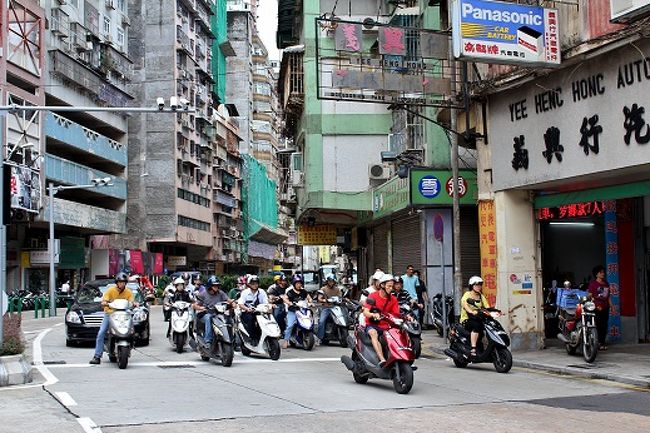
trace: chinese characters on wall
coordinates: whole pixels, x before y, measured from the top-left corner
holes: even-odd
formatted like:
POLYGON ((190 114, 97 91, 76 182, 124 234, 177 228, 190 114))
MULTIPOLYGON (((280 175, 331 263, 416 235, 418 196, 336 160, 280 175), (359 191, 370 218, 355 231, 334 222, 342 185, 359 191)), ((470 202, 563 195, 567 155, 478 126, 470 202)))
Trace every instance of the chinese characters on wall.
POLYGON ((479 203, 479 228, 480 246, 481 268, 481 275, 484 281, 483 292, 491 306, 495 305, 496 301, 497 287, 496 288, 497 265, 496 223, 495 216, 494 202, 490 200, 481 200, 479 203))

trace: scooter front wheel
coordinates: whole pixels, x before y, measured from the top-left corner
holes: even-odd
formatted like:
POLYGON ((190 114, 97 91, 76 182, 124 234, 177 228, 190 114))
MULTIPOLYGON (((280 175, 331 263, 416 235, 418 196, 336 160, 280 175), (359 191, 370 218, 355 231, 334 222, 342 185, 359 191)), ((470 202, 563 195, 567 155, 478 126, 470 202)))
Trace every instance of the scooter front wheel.
POLYGON ((393 375, 393 384, 395 391, 399 394, 405 394, 409 393, 412 387, 414 382, 413 371, 411 365, 405 362, 398 362, 395 366, 396 370, 393 375))
POLYGON ((347 327, 342 326, 338 326, 338 338, 340 347, 345 348, 347 347, 347 342, 348 332, 347 327))
POLYGON ((121 369, 126 369, 126 368, 128 364, 129 352, 129 348, 125 346, 119 346, 117 349, 118 355, 117 353, 118 367, 121 369))
POLYGON ((313 348, 315 344, 315 338, 312 332, 304 332, 302 338, 302 343, 303 349, 307 351, 311 351, 313 348))
POLYGON ((495 347, 493 354, 493 364, 497 372, 502 373, 507 373, 512 367, 513 361, 511 352, 505 347, 495 347))
POLYGON ((230 344, 222 342, 221 345, 221 362, 224 367, 229 367, 232 365, 234 356, 234 350, 232 344, 230 344))
MULTIPOLYGON (((280 345, 278 339, 274 338, 268 338, 266 342, 269 355, 272 361, 273 360, 277 360, 279 359, 281 354, 281 350, 280 345)), ((242 347, 242 352, 243 350, 243 345, 242 347)))

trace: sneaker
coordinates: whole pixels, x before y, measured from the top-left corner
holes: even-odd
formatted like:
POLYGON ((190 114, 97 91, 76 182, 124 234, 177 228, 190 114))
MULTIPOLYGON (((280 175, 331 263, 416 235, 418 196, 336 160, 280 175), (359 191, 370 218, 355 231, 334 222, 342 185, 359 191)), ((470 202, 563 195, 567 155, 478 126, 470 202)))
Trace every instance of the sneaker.
POLYGON ((101 363, 101 358, 96 356, 92 358, 92 360, 88 364, 97 365, 101 363))

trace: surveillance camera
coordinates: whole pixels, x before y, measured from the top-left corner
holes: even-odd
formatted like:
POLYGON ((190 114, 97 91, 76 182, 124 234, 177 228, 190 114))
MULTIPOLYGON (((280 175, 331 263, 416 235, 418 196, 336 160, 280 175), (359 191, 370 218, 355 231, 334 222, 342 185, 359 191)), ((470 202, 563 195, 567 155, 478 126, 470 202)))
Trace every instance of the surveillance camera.
POLYGON ((163 110, 165 105, 165 101, 164 98, 160 97, 158 97, 157 100, 158 109, 161 110, 163 110))
POLYGON ((189 108, 190 101, 184 98, 180 98, 179 102, 183 109, 187 111, 189 108))
POLYGON ((171 97, 170 98, 170 108, 175 111, 176 110, 177 110, 179 106, 178 97, 174 96, 173 96, 171 97))

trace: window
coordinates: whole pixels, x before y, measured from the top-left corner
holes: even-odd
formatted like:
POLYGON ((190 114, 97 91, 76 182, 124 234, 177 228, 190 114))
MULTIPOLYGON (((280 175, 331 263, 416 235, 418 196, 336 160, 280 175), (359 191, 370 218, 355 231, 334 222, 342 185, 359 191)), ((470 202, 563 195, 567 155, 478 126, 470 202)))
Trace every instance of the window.
POLYGON ((210 206, 210 201, 209 199, 198 194, 193 193, 184 189, 178 188, 177 191, 177 197, 184 200, 209 208, 210 206))
POLYGON ((125 0, 117 0, 117 8, 122 11, 125 11, 125 0))
POLYGON ((110 26, 110 18, 109 18, 105 16, 103 22, 103 31, 105 36, 110 36, 110 31, 111 33, 110 26))
POLYGON ((187 217, 178 214, 178 224, 181 226, 187 227, 203 231, 210 231, 210 224, 202 221, 187 217))
POLYGON ((124 46, 125 38, 125 34, 124 29, 120 28, 118 28, 117 31, 117 44, 121 47, 123 48, 124 46))

